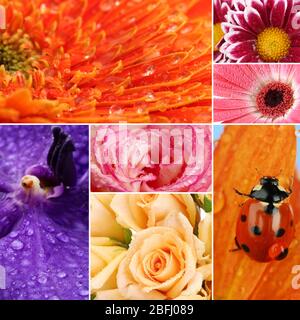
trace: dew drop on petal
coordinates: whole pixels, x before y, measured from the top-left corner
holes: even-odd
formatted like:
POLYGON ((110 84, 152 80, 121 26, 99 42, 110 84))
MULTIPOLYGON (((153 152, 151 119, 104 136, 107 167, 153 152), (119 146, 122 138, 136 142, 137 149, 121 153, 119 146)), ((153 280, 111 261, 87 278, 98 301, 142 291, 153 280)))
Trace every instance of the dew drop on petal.
POLYGON ((121 115, 123 113, 123 109, 117 105, 112 105, 109 109, 109 114, 112 115, 121 115))
POLYGON ((19 234, 20 233, 16 231, 12 231, 10 234, 10 237, 13 238, 17 237, 19 234))
POLYGON ((105 0, 103 1, 102 1, 100 5, 100 9, 104 12, 108 12, 109 11, 113 8, 114 4, 114 1, 110 0, 105 0))
POLYGON ((38 282, 38 283, 42 284, 46 284, 48 279, 47 278, 45 275, 40 275, 37 280, 38 282))
POLYGON ((149 91, 145 96, 145 101, 152 101, 156 98, 155 97, 152 91, 149 91))
POLYGON ((89 291, 87 290, 80 290, 79 293, 80 296, 88 296, 89 295, 89 291))
POLYGON ((152 75, 154 73, 154 69, 155 69, 153 65, 149 65, 151 66, 148 66, 143 74, 143 76, 146 76, 144 77, 152 75))
POLYGON ((27 235, 30 236, 32 236, 34 234, 34 230, 31 228, 30 227, 27 231, 27 235))
POLYGON ((214 213, 218 213, 219 212, 224 208, 225 204, 225 197, 223 191, 217 191, 219 192, 215 192, 214 205, 214 213))
POLYGON ((61 279, 65 278, 67 275, 64 271, 61 271, 57 273, 57 277, 61 279))
POLYGON ((25 267, 30 266, 31 263, 30 260, 26 259, 23 259, 21 262, 21 266, 25 267))
POLYGON ((11 247, 15 250, 22 250, 24 246, 23 242, 22 242, 19 240, 15 240, 11 243, 11 247))
POLYGON ((56 235, 57 239, 65 243, 69 242, 69 237, 65 234, 61 232, 56 235))

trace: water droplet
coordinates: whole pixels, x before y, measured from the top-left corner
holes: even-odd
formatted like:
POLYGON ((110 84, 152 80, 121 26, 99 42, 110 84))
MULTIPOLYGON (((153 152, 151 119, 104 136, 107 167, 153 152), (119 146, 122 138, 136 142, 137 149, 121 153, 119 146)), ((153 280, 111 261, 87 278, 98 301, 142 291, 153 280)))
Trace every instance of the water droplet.
POLYGON ((85 296, 89 295, 89 291, 87 290, 80 290, 79 293, 80 296, 85 296))
POLYGON ((181 57, 177 55, 173 58, 173 59, 171 63, 172 64, 174 65, 177 64, 181 61, 181 57))
POLYGON ((15 250, 22 250, 24 246, 23 242, 22 242, 19 240, 15 240, 11 243, 11 247, 15 250))
POLYGON ((131 17, 128 21, 129 24, 132 24, 136 22, 136 18, 135 17, 131 17))
POLYGON ((174 32, 176 31, 178 27, 177 24, 171 24, 166 30, 166 32, 171 32, 169 33, 174 32))
POLYGON ((34 234, 34 230, 31 228, 30 227, 27 231, 27 235, 30 236, 32 236, 34 234))
POLYGON ((225 199, 224 192, 222 191, 216 191, 214 197, 214 213, 218 213, 219 212, 224 208, 225 204, 225 199))
POLYGON ((188 26, 186 27, 181 30, 181 34, 186 34, 192 31, 192 27, 190 26, 188 26))
POLYGON ((119 115, 123 114, 123 109, 117 105, 112 105, 109 110, 109 114, 112 115, 119 115))
POLYGON ((104 12, 108 12, 109 11, 113 8, 114 2, 111 0, 104 0, 106 1, 102 1, 100 5, 100 9, 104 12))
POLYGON ((65 278, 67 275, 65 272, 61 271, 57 273, 57 277, 61 279, 65 278))
POLYGON ((21 266, 27 267, 28 266, 31 264, 30 260, 26 259, 23 259, 21 262, 21 266))
POLYGON ((56 235, 57 239, 65 243, 67 243, 69 241, 69 237, 65 234, 61 232, 56 235))
POLYGON ((154 73, 154 69, 155 69, 153 65, 149 65, 151 66, 148 66, 143 74, 143 76, 149 76, 153 74, 154 73))
POLYGON ((20 232, 14 231, 13 230, 10 234, 10 237, 13 238, 17 237, 19 233, 20 232))
POLYGON ((40 284, 46 284, 48 279, 47 278, 45 275, 40 275, 37 280, 40 284))
POLYGON ((145 101, 149 102, 147 101, 152 101, 156 98, 155 97, 152 91, 149 91, 145 96, 145 101))

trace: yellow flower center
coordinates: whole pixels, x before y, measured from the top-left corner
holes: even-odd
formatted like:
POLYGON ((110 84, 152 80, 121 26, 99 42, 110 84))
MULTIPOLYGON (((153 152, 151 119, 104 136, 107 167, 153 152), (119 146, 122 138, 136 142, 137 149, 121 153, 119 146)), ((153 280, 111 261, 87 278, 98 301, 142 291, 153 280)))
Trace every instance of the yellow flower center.
POLYGON ((221 27, 221 23, 218 23, 214 24, 213 30, 214 34, 214 51, 218 51, 217 44, 220 42, 224 35, 224 33, 221 27))
POLYGON ((288 34, 283 30, 279 28, 275 27, 266 28, 266 29, 258 35, 256 44, 258 53, 261 59, 266 62, 275 62, 279 61, 284 58, 288 55, 291 44, 288 34))

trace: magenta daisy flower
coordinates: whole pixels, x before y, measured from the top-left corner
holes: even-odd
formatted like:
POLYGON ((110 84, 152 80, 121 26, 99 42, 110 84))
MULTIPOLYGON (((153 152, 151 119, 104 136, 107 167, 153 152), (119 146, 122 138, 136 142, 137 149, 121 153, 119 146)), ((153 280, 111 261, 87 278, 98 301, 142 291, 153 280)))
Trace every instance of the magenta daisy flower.
POLYGON ((252 64, 244 65, 215 65, 214 97, 214 120, 220 122, 231 122, 244 123, 263 122, 267 123, 271 122, 282 123, 300 123, 300 66, 288 64, 262 64, 258 65, 252 64))
POLYGON ((224 33, 222 29, 222 22, 226 22, 226 15, 230 9, 232 5, 230 0, 214 0, 213 25, 214 47, 214 58, 215 62, 224 62, 228 60, 227 58, 226 60, 224 54, 221 53, 219 49, 220 47, 224 42, 224 33))
POLYGON ((218 50, 229 59, 235 62, 300 62, 300 25, 299 21, 300 15, 300 0, 254 0, 250 1, 242 0, 237 1, 230 1, 234 4, 234 8, 228 11, 226 15, 226 22, 222 22, 222 30, 225 34, 223 43, 218 50))

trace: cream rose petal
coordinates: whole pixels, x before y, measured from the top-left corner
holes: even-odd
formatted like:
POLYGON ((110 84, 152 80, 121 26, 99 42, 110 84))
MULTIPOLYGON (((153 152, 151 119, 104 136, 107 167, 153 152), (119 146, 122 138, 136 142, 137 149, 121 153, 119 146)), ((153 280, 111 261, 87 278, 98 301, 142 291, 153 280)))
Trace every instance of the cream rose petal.
POLYGON ((211 255, 212 247, 212 215, 208 213, 206 213, 204 219, 199 222, 198 231, 198 238, 204 242, 205 244, 205 254, 210 255, 211 255))
POLYGON ((186 210, 188 214, 187 216, 193 227, 195 226, 196 221, 197 211, 195 203, 191 195, 189 194, 174 194, 173 196, 177 198, 180 202, 181 201, 186 208, 186 210))
POLYGON ((118 194, 114 196, 114 197, 110 205, 112 209, 115 213, 118 223, 126 228, 130 228, 136 231, 146 228, 148 219, 147 216, 140 206, 137 205, 138 199, 138 195, 118 194))
POLYGON ((122 227, 117 223, 114 213, 107 207, 93 194, 91 197, 91 212, 90 216, 91 224, 91 236, 102 237, 108 237, 116 239, 122 241, 124 240, 124 231, 122 227))
POLYGON ((185 212, 186 207, 171 194, 157 194, 153 201, 145 202, 140 202, 139 204, 147 213, 149 218, 147 227, 151 227, 157 225, 171 213, 185 212))
POLYGON ((90 268, 91 276, 93 277, 99 272, 106 266, 106 262, 101 258, 97 256, 97 255, 92 252, 91 251, 90 260, 91 258, 91 263, 90 268))
POLYGON ((96 293, 95 301, 96 300, 125 300, 125 297, 121 295, 120 291, 117 289, 114 289, 110 290, 101 290, 96 293))
POLYGON ((124 258, 126 255, 126 249, 125 251, 121 253, 113 259, 110 263, 91 279, 91 288, 92 292, 109 287, 106 283, 111 282, 113 283, 113 287, 116 281, 115 277, 111 277, 114 275, 116 276, 117 269, 120 263, 124 258))

